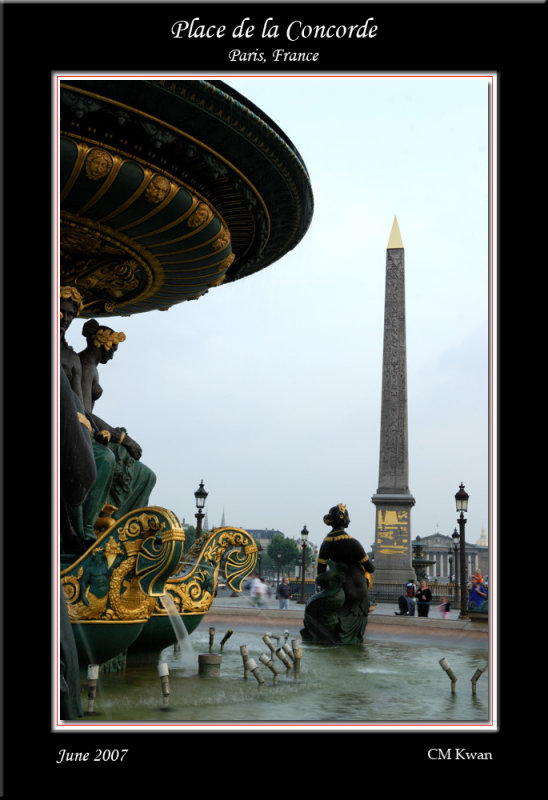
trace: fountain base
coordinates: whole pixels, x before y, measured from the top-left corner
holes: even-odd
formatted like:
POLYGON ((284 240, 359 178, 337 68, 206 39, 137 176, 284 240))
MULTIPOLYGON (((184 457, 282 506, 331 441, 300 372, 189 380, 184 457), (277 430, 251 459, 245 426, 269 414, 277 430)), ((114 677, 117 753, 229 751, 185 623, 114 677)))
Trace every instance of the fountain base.
POLYGON ((209 653, 207 654, 201 654, 198 656, 199 676, 203 678, 216 678, 221 676, 221 670, 222 656, 218 654, 209 653))

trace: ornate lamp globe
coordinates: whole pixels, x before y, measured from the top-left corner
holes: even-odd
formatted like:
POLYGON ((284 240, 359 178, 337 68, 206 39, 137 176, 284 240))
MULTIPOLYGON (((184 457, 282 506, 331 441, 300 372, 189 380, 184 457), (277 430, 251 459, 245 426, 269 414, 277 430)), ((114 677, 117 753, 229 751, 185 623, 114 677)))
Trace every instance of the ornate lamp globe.
POLYGON ((204 508, 207 496, 208 496, 208 492, 205 490, 203 480, 202 480, 198 489, 194 494, 196 501, 196 507, 200 510, 204 508))
POLYGON ((459 487, 459 491, 455 494, 456 508, 457 512, 463 513, 467 512, 469 495, 466 492, 462 483, 461 483, 459 487))

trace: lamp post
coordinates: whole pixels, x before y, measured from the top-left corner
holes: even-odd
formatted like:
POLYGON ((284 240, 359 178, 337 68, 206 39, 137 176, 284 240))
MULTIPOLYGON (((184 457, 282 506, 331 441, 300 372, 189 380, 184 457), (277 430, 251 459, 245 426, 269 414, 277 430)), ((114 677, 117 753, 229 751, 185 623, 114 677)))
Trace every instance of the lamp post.
POLYGON ((449 575, 449 584, 453 583, 452 582, 452 578, 453 558, 453 551, 451 547, 448 549, 448 553, 449 575))
POLYGON ((459 618, 468 618, 466 611, 468 606, 467 595, 465 535, 465 529, 466 521, 464 514, 468 509, 468 502, 469 496, 465 490, 462 481, 455 496, 456 509, 459 514, 458 520, 460 535, 460 574, 461 596, 461 608, 459 618))
POLYGON ((201 535, 202 529, 202 521, 204 516, 203 511, 208 493, 204 487, 203 480, 202 480, 198 489, 194 494, 198 511, 195 515, 197 522, 197 538, 201 535))
POLYGON ((302 561, 301 576, 301 597, 299 603, 301 604, 305 604, 305 573, 306 551, 308 536, 309 533, 305 525, 301 532, 302 561))
POLYGON ((455 568, 455 589, 454 596, 455 602, 458 595, 459 573, 459 561, 458 557, 459 547, 459 534, 455 528, 452 535, 453 543, 454 560, 455 568))
POLYGON ((262 565, 262 554, 263 548, 259 541, 257 546, 258 550, 258 575, 260 580, 262 577, 262 571, 261 573, 262 565))

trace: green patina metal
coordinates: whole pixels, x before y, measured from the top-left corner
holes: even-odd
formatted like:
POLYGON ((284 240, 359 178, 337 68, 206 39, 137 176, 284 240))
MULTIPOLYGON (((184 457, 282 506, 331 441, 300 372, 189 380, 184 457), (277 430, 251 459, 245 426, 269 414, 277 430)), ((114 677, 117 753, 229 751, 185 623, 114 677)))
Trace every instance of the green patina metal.
MULTIPOLYGON (((215 596, 220 575, 231 590, 240 592, 244 581, 254 570, 257 564, 258 548, 253 538, 242 528, 224 527, 205 532, 195 543, 182 560, 176 572, 165 585, 165 591, 169 596, 188 633, 192 633, 209 610, 215 596)), ((166 647, 177 642, 177 635, 164 605, 159 599, 150 618, 131 647, 132 652, 142 651, 159 652, 166 647)))
POLYGON ((73 629, 81 664, 101 663, 117 655, 131 644, 151 615, 158 596, 164 593, 166 582, 180 561, 184 545, 184 533, 177 517, 166 509, 152 507, 136 510, 127 514, 102 533, 92 545, 78 558, 65 553, 62 557, 61 584, 73 629))
POLYGON ((84 316, 129 315, 173 306, 187 300, 196 299, 214 287, 246 277, 274 263, 298 244, 310 225, 314 202, 307 170, 296 148, 272 120, 222 82, 171 80, 66 80, 61 82, 59 92, 60 118, 59 168, 61 283, 76 285, 84 298, 84 316))
MULTIPOLYGON (((131 315, 168 308, 200 297, 211 289, 244 278, 276 262, 298 244, 312 222, 313 198, 307 169, 290 139, 259 109, 221 81, 181 80, 63 80, 59 83, 58 189, 60 285, 67 288, 72 299, 62 313, 87 318, 131 315)), ((169 592, 188 631, 192 632, 210 608, 221 567, 228 585, 237 591, 257 563, 257 546, 242 529, 224 528, 206 533, 183 560, 184 533, 175 515, 162 507, 123 508, 115 496, 93 504, 99 471, 94 442, 75 437, 75 415, 85 423, 85 415, 69 389, 73 359, 62 364, 63 412, 72 432, 62 441, 65 462, 70 449, 72 481, 65 476, 65 490, 72 487, 77 514, 61 521, 61 583, 81 666, 115 659, 136 641, 155 649, 173 640, 173 629, 159 598, 169 592), (85 527, 83 501, 90 496, 90 524, 85 527)), ((71 640, 64 630, 61 643, 70 658, 71 640)), ((68 315, 61 327, 62 340, 70 321, 68 315)))

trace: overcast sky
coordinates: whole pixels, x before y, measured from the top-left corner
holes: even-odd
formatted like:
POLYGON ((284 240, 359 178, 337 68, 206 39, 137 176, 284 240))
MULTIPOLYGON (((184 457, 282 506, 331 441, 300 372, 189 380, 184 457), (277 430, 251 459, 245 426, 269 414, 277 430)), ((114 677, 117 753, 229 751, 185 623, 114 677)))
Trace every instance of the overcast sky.
MULTIPOLYGON (((195 524, 194 492, 202 478, 209 493, 206 508, 210 527, 219 525, 224 511, 226 523, 246 528, 273 528, 295 538, 306 523, 312 543, 319 545, 327 530, 321 519, 332 505, 346 503, 352 520, 349 530, 368 549, 374 542, 375 510, 371 500, 378 483, 386 247, 396 214, 405 250, 409 440, 409 489, 417 501, 411 513, 411 535, 451 534, 457 525, 454 496, 462 480, 470 496, 466 537, 475 543, 489 523, 489 82, 488 77, 419 79, 296 77, 222 78, 273 118, 297 147, 309 171, 316 206, 311 227, 299 245, 277 263, 246 279, 213 289, 197 301, 129 318, 105 318, 105 324, 127 334, 113 361, 100 370, 103 393, 94 410, 109 423, 126 427, 143 448, 143 461, 157 473, 157 483, 149 503, 166 507, 195 524)), ((78 351, 84 348, 80 320, 73 322, 66 339, 78 351)))

